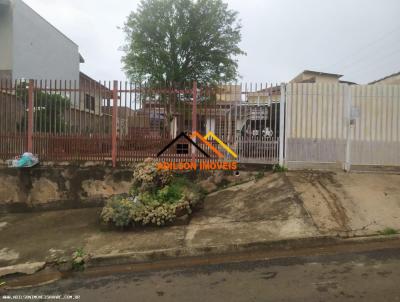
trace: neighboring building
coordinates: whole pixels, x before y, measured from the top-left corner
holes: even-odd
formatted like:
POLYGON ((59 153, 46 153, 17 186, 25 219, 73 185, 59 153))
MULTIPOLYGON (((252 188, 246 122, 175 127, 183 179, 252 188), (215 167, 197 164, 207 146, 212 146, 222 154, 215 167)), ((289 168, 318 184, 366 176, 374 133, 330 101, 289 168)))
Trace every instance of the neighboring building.
POLYGON ((241 85, 227 84, 225 85, 220 85, 217 87, 216 96, 216 101, 219 102, 240 102, 242 93, 242 87, 241 85))
POLYGON ((276 102, 280 100, 281 93, 280 88, 280 86, 273 86, 253 92, 249 92, 246 96, 246 99, 249 104, 265 104, 270 102, 276 102))
POLYGON ((292 83, 327 83, 336 84, 340 83, 339 79, 344 75, 330 73, 315 71, 307 70, 305 70, 302 72, 289 82, 292 83))
POLYGON ((79 81, 79 64, 85 61, 80 56, 77 45, 38 14, 21 0, 0 0, 0 78, 14 79, 46 79, 79 81))
MULTIPOLYGON (((140 110, 136 111, 128 107, 117 106, 117 134, 125 136, 130 134, 130 127, 132 127, 132 122, 139 118, 139 122, 142 127, 148 129, 148 125, 143 120, 148 116, 143 116, 139 115, 140 110)), ((106 106, 102 106, 102 114, 109 117, 110 121, 112 118, 113 106, 104 105, 106 106)), ((148 118, 145 120, 148 121, 148 118)))
POLYGON ((79 87, 80 89, 79 106, 77 102, 74 104, 73 96, 71 101, 75 108, 90 113, 98 114, 102 114, 102 110, 101 107, 107 103, 109 103, 112 98, 112 92, 109 88, 97 81, 96 81, 87 75, 80 71, 79 76, 79 87))
POLYGON ((103 114, 101 107, 112 99, 112 91, 100 83, 80 71, 80 63, 85 62, 79 52, 78 45, 66 36, 38 14, 21 0, 0 0, 0 79, 19 80, 37 79, 37 86, 47 93, 58 93, 69 99, 72 108, 66 108, 64 113, 65 119, 73 131, 84 133, 93 133, 101 131, 109 131, 109 118, 102 118, 103 114), (73 91, 80 89, 78 93, 73 91))
POLYGON ((371 85, 379 84, 394 85, 400 85, 400 72, 398 72, 393 74, 377 80, 370 83, 368 84, 371 85))

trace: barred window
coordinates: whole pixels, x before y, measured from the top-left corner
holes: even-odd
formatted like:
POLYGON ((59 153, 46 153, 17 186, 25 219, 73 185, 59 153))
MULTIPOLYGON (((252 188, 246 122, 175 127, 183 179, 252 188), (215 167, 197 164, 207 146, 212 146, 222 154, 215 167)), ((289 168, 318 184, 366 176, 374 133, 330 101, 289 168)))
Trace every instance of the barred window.
POLYGON ((189 152, 189 145, 187 144, 177 144, 176 147, 176 153, 179 154, 188 154, 189 152))

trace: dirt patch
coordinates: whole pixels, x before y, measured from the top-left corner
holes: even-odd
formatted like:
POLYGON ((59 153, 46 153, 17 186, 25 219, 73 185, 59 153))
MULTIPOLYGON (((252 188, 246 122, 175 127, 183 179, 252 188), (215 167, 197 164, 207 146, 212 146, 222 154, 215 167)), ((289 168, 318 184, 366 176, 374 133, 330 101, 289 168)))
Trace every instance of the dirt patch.
POLYGON ((387 227, 391 227, 395 229, 400 229, 400 189, 398 185, 400 182, 400 175, 365 173, 361 174, 355 173, 335 172, 301 171, 287 173, 290 180, 307 210, 310 214, 321 232, 327 234, 339 233, 345 235, 363 235, 375 233, 387 227))
POLYGON ((349 225, 349 219, 348 212, 343 205, 343 199, 349 199, 347 194, 343 189, 342 185, 337 181, 334 172, 328 172, 312 171, 300 172, 301 171, 287 173, 289 179, 298 193, 299 198, 302 200, 305 207, 312 217, 318 227, 323 233, 342 232, 347 232, 352 229, 349 225))

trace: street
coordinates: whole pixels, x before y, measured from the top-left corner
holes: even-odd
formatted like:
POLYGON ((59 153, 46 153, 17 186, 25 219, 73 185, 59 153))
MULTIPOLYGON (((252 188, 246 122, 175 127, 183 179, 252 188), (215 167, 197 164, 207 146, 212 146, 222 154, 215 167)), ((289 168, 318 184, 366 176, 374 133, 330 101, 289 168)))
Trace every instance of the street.
POLYGON ((400 248, 384 249, 385 250, 343 252, 310 256, 300 256, 229 263, 215 263, 176 269, 155 269, 125 273, 110 270, 110 274, 99 273, 85 274, 78 274, 45 286, 7 291, 7 295, 80 295, 80 301, 267 301, 400 301, 400 248))

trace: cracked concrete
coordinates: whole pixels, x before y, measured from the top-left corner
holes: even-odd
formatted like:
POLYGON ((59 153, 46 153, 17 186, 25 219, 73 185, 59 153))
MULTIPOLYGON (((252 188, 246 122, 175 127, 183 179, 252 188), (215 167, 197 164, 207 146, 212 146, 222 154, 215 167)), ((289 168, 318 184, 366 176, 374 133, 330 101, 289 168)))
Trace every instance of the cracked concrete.
POLYGON ((99 220, 100 208, 95 208, 16 214, 3 214, 0 218, 0 267, 30 262, 54 261, 58 258, 69 258, 78 247, 93 255, 111 256, 126 253, 144 253, 158 250, 161 254, 166 250, 175 251, 178 256, 180 250, 203 249, 205 253, 211 247, 230 246, 279 241, 298 238, 310 238, 328 235, 369 235, 388 227, 400 230, 400 175, 368 174, 355 174, 302 171, 303 172, 268 173, 258 181, 251 181, 210 194, 206 198, 204 208, 194 213, 189 224, 162 228, 145 228, 122 231, 103 227, 99 220))

